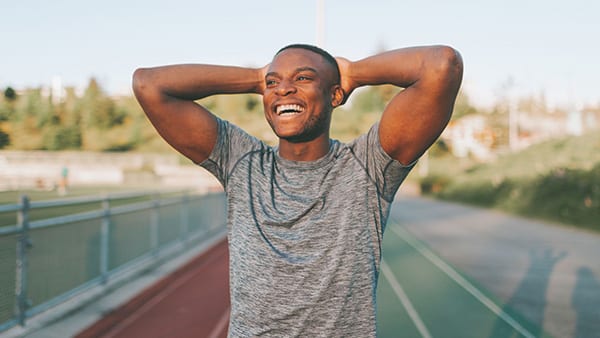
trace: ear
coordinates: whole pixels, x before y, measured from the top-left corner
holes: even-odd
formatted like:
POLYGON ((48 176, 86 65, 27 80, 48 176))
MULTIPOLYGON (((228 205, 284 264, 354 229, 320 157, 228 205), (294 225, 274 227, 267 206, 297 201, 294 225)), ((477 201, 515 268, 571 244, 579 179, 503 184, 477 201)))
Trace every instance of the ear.
POLYGON ((337 107, 343 104, 344 102, 344 97, 345 95, 340 85, 335 85, 332 90, 332 99, 331 104, 332 102, 332 107, 337 107))

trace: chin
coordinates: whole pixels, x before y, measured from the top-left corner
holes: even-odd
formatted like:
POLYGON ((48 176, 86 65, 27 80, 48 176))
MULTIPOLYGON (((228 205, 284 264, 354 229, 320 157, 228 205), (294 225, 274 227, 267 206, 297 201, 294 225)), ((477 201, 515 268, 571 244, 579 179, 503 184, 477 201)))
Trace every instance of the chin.
POLYGON ((329 133, 329 119, 324 119, 320 120, 313 120, 305 121, 302 123, 287 123, 279 124, 269 119, 268 122, 272 129, 279 139, 283 139, 290 142, 297 143, 308 142, 329 133))
POLYGON ((278 138, 282 139, 291 140, 295 139, 302 138, 302 133, 296 131, 296 132, 288 130, 279 130, 273 129, 274 133, 276 134, 278 138))
POLYGON ((278 124, 268 121, 274 133, 280 138, 286 138, 295 137, 300 135, 305 131, 303 125, 285 124, 278 124))

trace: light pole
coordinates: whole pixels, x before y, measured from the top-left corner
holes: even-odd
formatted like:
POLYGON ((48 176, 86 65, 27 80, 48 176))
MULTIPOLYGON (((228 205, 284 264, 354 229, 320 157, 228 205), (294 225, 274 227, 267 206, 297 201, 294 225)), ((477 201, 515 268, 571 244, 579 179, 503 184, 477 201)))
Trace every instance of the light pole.
POLYGON ((325 46, 325 32, 325 0, 317 0, 316 17, 316 45, 322 48, 326 47, 325 46))
POLYGON ((518 126, 519 120, 518 113, 518 105, 515 98, 509 98, 509 102, 508 106, 509 112, 509 145, 511 152, 518 150, 519 146, 518 126))

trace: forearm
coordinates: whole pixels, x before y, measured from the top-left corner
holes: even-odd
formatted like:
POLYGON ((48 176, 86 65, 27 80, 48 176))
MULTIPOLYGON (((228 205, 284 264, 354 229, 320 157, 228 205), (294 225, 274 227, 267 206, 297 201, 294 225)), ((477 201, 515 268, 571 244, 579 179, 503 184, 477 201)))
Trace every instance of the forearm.
POLYGON ((445 127, 452 113, 454 102, 462 80, 463 66, 460 54, 452 48, 445 46, 427 46, 398 49, 386 52, 353 62, 339 57, 339 63, 342 76, 341 85, 347 97, 357 88, 363 86, 389 84, 405 88, 390 100, 383 111, 379 126, 380 141, 383 148, 391 157, 405 164, 413 162, 435 141, 445 127))
POLYGON ((363 86, 372 85, 390 84, 405 88, 415 84, 422 80, 434 79, 438 81, 444 78, 440 76, 440 72, 447 72, 455 64, 460 63, 460 57, 454 49, 444 46, 424 46, 398 49, 371 56, 361 60, 350 63, 347 74, 350 85, 353 89, 363 86))
POLYGON ((261 69, 228 66, 193 64, 186 64, 147 68, 136 69, 133 80, 135 93, 146 90, 151 90, 169 97, 186 100, 195 100, 217 94, 262 93, 264 80, 261 69))

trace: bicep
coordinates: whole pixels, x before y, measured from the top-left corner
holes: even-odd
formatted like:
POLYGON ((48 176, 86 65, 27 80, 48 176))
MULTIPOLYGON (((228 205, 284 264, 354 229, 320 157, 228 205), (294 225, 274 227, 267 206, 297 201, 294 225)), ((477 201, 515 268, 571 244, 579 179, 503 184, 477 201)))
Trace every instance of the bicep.
POLYGON ((144 90, 135 90, 137 98, 149 119, 158 132, 171 146, 194 162, 199 163, 205 160, 210 154, 217 140, 218 127, 216 119, 212 113, 202 106, 192 101, 179 99, 166 96, 158 92, 152 92, 152 89, 144 90))
POLYGON ((379 130, 381 146, 393 158, 403 164, 411 163, 422 155, 440 135, 450 119, 462 77, 462 63, 455 66, 451 65, 434 71, 428 76, 421 79, 398 94, 391 100, 385 109, 381 119, 379 130))

